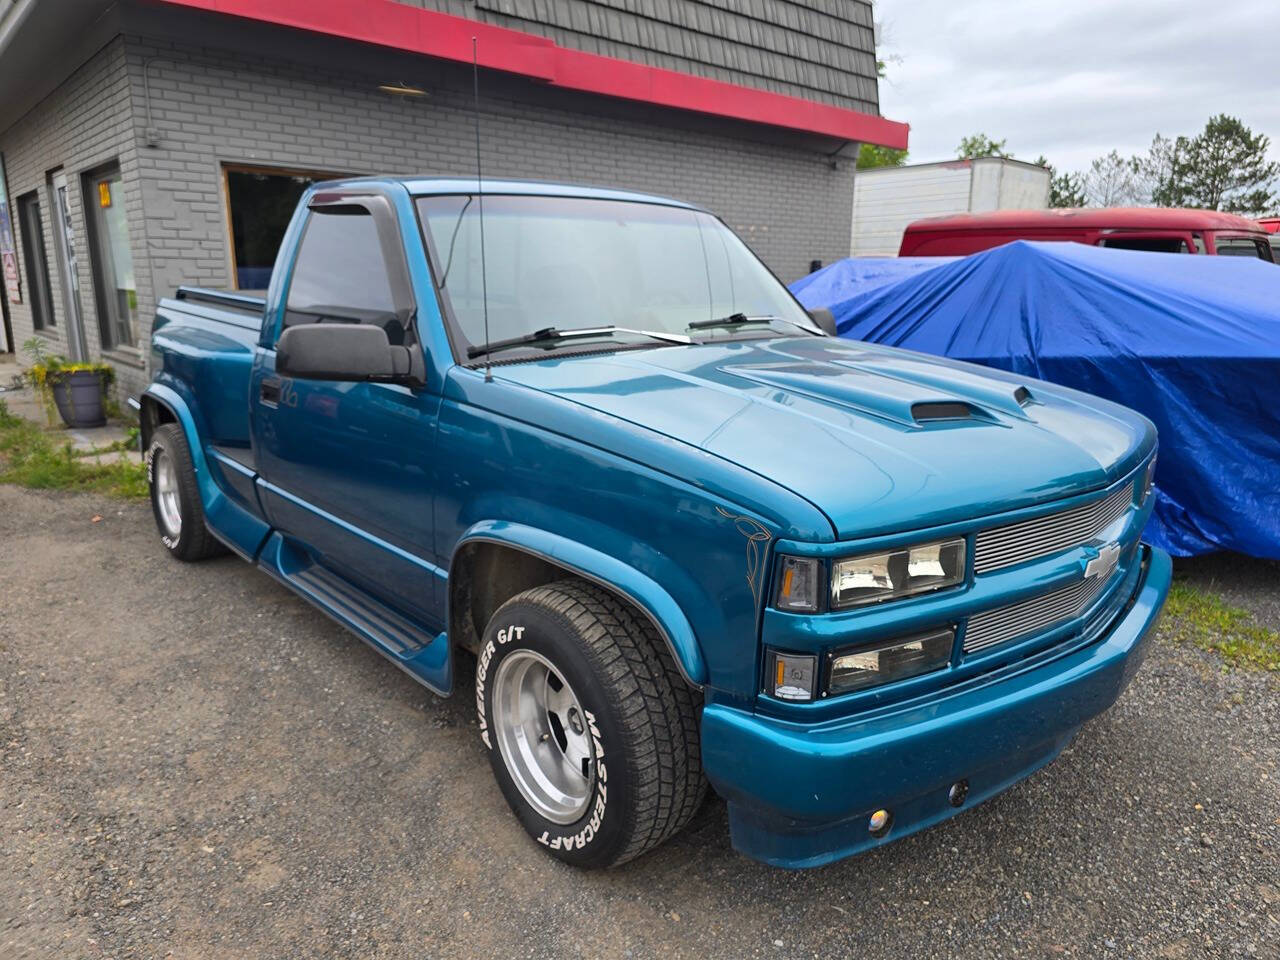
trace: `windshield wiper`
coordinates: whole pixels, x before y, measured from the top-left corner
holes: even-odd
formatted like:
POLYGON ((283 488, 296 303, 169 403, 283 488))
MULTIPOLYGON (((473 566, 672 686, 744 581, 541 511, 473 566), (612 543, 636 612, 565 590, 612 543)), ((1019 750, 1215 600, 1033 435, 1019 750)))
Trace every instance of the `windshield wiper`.
POLYGON ((813 328, 794 320, 774 315, 748 315, 739 311, 724 317, 690 322, 687 328, 691 330, 722 326, 734 326, 749 323, 780 321, 790 324, 811 333, 816 332, 813 328))
POLYGON ((562 340, 573 339, 621 333, 637 335, 660 341, 686 345, 692 343, 691 337, 681 334, 642 330, 609 325, 595 327, 577 328, 562 330, 555 327, 549 327, 515 337, 471 346, 467 350, 467 357, 471 359, 502 350, 522 346, 556 342, 562 340))

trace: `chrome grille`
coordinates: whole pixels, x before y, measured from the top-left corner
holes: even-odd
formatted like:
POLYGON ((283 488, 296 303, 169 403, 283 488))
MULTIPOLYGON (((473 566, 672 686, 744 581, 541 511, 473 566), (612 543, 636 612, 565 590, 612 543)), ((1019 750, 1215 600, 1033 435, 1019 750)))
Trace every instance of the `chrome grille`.
POLYGON ((1059 512, 981 531, 976 535, 974 569, 978 575, 1087 543, 1118 518, 1132 503, 1133 485, 1131 481, 1104 498, 1059 512))
POLYGON ((1078 616, 1098 598, 1111 579, 1096 577, 1082 580, 1060 589, 1014 604, 971 616, 968 621, 962 650, 967 654, 1047 629, 1078 616))

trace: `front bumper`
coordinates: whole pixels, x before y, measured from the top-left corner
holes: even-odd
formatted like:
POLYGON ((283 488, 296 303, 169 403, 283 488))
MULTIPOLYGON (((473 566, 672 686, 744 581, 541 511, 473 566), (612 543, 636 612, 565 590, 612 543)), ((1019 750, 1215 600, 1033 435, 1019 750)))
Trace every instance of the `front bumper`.
POLYGON ((1141 577, 1128 603, 1096 641, 1051 659, 1038 658, 892 710, 826 724, 800 725, 713 703, 704 708, 702 723, 703 761, 711 783, 728 801, 733 846, 748 856, 775 865, 795 868, 818 866, 897 839, 938 822, 999 793, 1055 758, 1084 722, 1112 705, 1138 668, 1171 583, 1171 563, 1166 552, 1143 545, 1141 577), (893 812, 892 827, 881 837, 872 837, 867 825, 871 812, 883 808, 893 812), (949 786, 962 779, 968 781, 967 799, 957 808, 948 801, 949 786))

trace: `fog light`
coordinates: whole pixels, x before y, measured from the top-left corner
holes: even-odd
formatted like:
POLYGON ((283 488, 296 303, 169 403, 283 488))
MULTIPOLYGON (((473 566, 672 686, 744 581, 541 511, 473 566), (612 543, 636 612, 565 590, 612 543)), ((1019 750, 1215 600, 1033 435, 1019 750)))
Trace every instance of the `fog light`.
POLYGON ((885 809, 878 809, 870 817, 868 825, 869 832, 874 837, 882 837, 887 833, 892 823, 892 816, 891 812, 885 809))
POLYGON ((960 807, 966 800, 969 786, 966 780, 959 780, 950 787, 948 794, 948 801, 954 807, 960 807))

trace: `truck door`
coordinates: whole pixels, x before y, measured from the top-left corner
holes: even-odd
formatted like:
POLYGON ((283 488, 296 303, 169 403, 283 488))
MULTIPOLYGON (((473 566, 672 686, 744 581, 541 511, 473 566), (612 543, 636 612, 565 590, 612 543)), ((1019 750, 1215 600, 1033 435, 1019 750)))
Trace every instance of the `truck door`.
POLYGON ((421 350, 405 255, 393 206, 382 197, 328 194, 309 208, 292 264, 278 263, 277 269, 288 271, 285 289, 277 295, 285 308, 265 321, 264 339, 250 384, 251 427, 265 510, 271 523, 323 568, 433 630, 442 627, 443 590, 436 584, 441 571, 432 563, 434 474, 432 459, 440 397, 437 391, 387 384, 307 380, 281 377, 275 373, 275 341, 288 326, 315 323, 371 323, 383 326, 391 342, 421 350))

